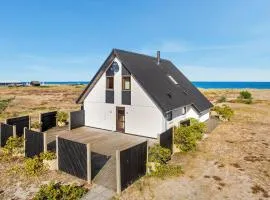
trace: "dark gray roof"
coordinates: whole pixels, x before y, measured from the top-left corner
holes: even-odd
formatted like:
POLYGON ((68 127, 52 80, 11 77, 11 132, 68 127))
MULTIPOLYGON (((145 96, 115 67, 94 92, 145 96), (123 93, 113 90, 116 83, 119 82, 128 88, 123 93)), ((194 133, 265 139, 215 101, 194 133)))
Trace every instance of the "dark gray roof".
POLYGON ((114 49, 90 83, 86 88, 86 89, 78 99, 77 103, 81 103, 90 91, 92 87, 91 87, 99 75, 101 76, 104 72, 106 63, 108 63, 108 60, 112 60, 116 56, 121 61, 124 66, 132 75, 164 113, 171 110, 184 106, 193 104, 192 105, 200 112, 204 111, 212 107, 212 104, 206 98, 169 60, 161 59, 158 65, 156 57, 146 56, 146 55, 130 52, 117 49, 114 49), (178 84, 173 83, 168 76, 171 75, 178 84))

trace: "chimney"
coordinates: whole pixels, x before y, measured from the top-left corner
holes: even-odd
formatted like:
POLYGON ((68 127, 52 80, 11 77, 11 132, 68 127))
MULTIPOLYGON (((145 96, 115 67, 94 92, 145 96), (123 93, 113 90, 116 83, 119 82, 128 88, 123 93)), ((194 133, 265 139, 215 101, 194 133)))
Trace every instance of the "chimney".
POLYGON ((157 51, 157 63, 159 66, 160 62, 160 51, 157 51))

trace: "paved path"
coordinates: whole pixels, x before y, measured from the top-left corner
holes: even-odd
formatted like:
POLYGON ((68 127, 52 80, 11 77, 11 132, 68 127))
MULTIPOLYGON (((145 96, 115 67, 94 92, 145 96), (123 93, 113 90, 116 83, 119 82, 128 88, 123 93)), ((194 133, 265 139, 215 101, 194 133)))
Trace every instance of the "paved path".
POLYGON ((115 192, 114 191, 100 185, 96 185, 95 183, 91 189, 82 199, 83 200, 111 200, 115 194, 115 192))

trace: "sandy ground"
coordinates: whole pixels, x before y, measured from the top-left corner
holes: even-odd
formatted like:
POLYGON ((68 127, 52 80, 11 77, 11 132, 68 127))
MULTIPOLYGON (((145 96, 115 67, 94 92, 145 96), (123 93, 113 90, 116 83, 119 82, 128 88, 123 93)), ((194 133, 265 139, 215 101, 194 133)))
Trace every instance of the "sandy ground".
MULTIPOLYGON (((155 178, 143 178, 123 192, 121 199, 175 199, 179 200, 184 199, 257 199, 270 199, 270 99, 270 90, 248 90, 252 92, 254 99, 254 104, 249 105, 236 103, 228 103, 235 111, 235 115, 231 121, 222 123, 205 139, 201 141, 196 152, 174 155, 171 161, 173 163, 181 164, 184 170, 184 174, 180 176, 163 180, 155 178)), ((67 110, 75 110, 80 108, 74 102, 83 88, 72 86, 62 86, 60 87, 36 88, 0 88, 0 99, 6 98, 15 97, 5 111, 0 114, 0 122, 7 116, 30 114, 33 118, 37 118, 39 112, 56 109, 67 110)), ((28 199, 37 191, 40 184, 45 183, 51 180, 57 180, 69 183, 75 181, 80 183, 80 180, 66 174, 57 172, 46 173, 40 177, 36 178, 29 178, 8 174, 7 170, 14 165, 15 161, 10 163, 0 162, 0 199, 28 199)), ((239 90, 202 90, 205 95, 211 100, 215 100, 224 95, 230 100, 234 99, 239 95, 239 90)))
POLYGON ((40 112, 52 111, 57 110, 69 111, 78 110, 80 106, 74 103, 85 86, 47 86, 45 87, 10 87, 12 88, 4 87, 0 87, 0 99, 7 99, 11 98, 13 99, 10 103, 7 109, 2 113, 0 113, 0 122, 9 117, 26 115, 30 115, 33 119, 33 120, 37 120, 40 112))
MULTIPOLYGON (((234 103, 228 103, 235 111, 235 115, 231 121, 220 124, 205 140, 201 141, 196 152, 174 155, 171 161, 173 163, 181 164, 184 170, 184 174, 178 177, 163 180, 155 178, 143 178, 125 191, 120 198, 123 199, 167 199, 174 200, 188 199, 192 200, 207 199, 235 199, 239 200, 256 199, 270 199, 270 100, 270 90, 251 90, 255 103, 250 105, 234 103)), ((230 98, 235 98, 239 93, 239 91, 211 90, 202 90, 206 95, 213 100, 218 98, 223 94, 230 98)))

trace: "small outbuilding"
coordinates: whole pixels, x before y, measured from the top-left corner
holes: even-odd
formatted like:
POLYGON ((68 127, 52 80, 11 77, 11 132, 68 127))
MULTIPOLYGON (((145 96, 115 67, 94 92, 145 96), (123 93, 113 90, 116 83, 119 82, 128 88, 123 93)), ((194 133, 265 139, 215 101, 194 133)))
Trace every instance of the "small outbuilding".
POLYGON ((32 86, 40 86, 42 84, 38 81, 31 81, 30 84, 32 86))

